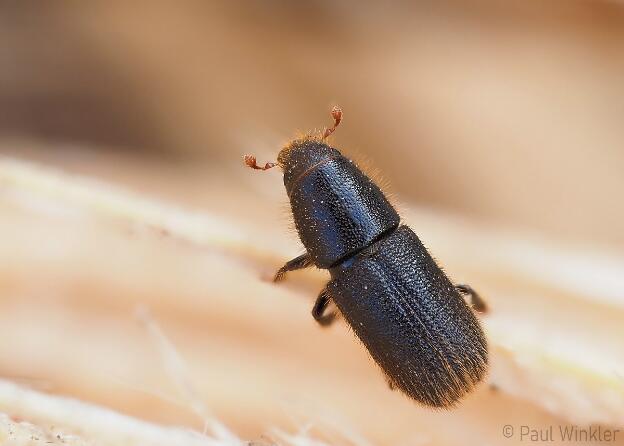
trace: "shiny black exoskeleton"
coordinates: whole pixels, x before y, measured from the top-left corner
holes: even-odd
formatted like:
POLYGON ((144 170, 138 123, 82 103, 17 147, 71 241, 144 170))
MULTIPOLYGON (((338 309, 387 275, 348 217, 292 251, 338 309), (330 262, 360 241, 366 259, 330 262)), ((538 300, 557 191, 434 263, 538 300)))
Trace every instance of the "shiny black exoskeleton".
POLYGON ((334 303, 386 375, 391 386, 396 387, 423 404, 435 407, 450 407, 482 380, 487 371, 488 355, 486 339, 475 315, 461 295, 470 294, 474 308, 483 312, 486 308, 478 295, 467 285, 454 285, 436 263, 413 231, 400 223, 400 217, 377 185, 350 160, 324 142, 340 122, 343 113, 336 107, 332 112, 336 124, 319 137, 312 136, 294 140, 279 153, 278 162, 259 167, 252 155, 245 158, 250 167, 265 170, 278 164, 284 170, 284 181, 296 227, 306 253, 285 264, 275 276, 279 281, 286 272, 312 266, 329 270, 332 278, 319 296, 313 310, 313 317, 324 326, 334 319, 334 314, 325 311, 330 301, 334 303))

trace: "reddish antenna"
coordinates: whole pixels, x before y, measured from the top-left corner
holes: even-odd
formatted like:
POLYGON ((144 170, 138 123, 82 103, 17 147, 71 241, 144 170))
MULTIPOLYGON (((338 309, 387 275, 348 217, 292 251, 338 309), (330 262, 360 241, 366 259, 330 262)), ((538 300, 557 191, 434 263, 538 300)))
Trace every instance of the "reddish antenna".
POLYGON ((244 161, 247 166, 253 169, 260 170, 267 170, 272 168, 276 166, 278 164, 273 162, 268 162, 263 166, 259 166, 257 163, 256 157, 253 155, 249 154, 244 156, 244 161))
POLYGON ((322 139, 325 139, 333 133, 339 125, 341 123, 343 114, 342 109, 337 105, 331 109, 331 115, 334 120, 334 125, 331 127, 324 130, 322 137, 322 139))

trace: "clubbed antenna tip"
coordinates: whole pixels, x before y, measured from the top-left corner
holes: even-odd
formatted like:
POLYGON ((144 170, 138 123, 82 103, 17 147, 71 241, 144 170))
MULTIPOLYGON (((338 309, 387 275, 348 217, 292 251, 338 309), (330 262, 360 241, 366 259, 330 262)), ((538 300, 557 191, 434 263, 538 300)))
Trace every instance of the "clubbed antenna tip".
POLYGON ((334 132, 339 125, 341 123, 343 114, 342 109, 338 106, 337 105, 332 108, 331 113, 332 118, 334 119, 334 123, 332 127, 326 128, 324 132, 323 133, 322 139, 325 139, 334 132))
POLYGON ((259 166, 257 163, 256 157, 253 155, 248 154, 244 156, 244 161, 247 166, 253 169, 258 170, 267 170, 272 168, 276 166, 278 164, 273 162, 268 162, 263 166, 259 166))

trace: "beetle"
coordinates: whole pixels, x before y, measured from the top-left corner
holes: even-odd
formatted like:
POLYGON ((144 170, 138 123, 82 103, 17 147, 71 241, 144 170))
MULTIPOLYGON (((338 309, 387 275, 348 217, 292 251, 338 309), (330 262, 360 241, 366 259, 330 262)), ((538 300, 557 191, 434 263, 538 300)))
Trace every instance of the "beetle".
POLYGON ((351 161, 326 141, 342 121, 342 109, 334 107, 331 113, 335 123, 319 134, 311 134, 291 141, 278 154, 277 161, 259 165, 253 155, 246 155, 244 159, 246 165, 254 169, 265 170, 278 166, 283 170, 283 179, 298 234, 307 252, 289 261, 277 271, 274 280, 279 282, 289 272, 312 266, 329 271, 331 279, 320 293, 312 310, 313 318, 323 326, 330 325, 337 313, 326 311, 331 300, 385 374, 391 388, 397 388, 424 405, 436 408, 451 408, 486 376, 488 365, 488 351, 486 337, 473 311, 484 312, 486 304, 473 289, 466 285, 454 285, 432 257, 415 233, 401 222, 399 215, 379 187, 351 161), (470 296, 472 310, 462 295, 470 296))

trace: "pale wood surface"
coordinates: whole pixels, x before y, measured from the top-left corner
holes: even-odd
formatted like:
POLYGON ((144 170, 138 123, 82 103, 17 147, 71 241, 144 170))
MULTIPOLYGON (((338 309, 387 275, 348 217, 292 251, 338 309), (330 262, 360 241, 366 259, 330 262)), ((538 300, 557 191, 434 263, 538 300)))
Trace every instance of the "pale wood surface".
MULTIPOLYGON (((205 416, 217 418, 242 438, 259 438, 276 428, 291 433, 311 423, 310 435, 338 444, 415 444, 419 441, 448 445, 466 437, 498 444, 504 424, 545 426, 566 423, 624 425, 624 383, 622 379, 622 319, 624 303, 612 287, 621 285, 624 260, 616 255, 555 245, 539 239, 485 228, 461 219, 404 206, 404 214, 456 281, 470 281, 489 301, 493 310, 484 320, 493 354, 489 385, 482 386, 455 411, 431 412, 388 388, 380 372, 342 322, 324 331, 310 318, 311 303, 327 277, 323 272, 308 271, 291 275, 287 282, 278 286, 265 281, 280 263, 298 252, 294 234, 287 234, 278 196, 279 173, 271 176, 242 169, 236 181, 217 171, 195 180, 218 195, 224 190, 209 185, 229 182, 226 201, 216 196, 210 208, 186 208, 123 187, 104 183, 107 169, 119 170, 102 157, 87 164, 100 166, 95 178, 74 175, 37 164, 5 158, 0 161, 2 258, 0 273, 3 306, 0 333, 12 342, 1 343, 0 368, 5 378, 57 394, 73 396, 158 423, 186 425, 201 430, 205 416), (185 365, 172 368, 157 335, 136 314, 146 309, 185 365), (189 374, 181 382, 175 376, 189 374)), ((129 162, 125 166, 141 184, 153 184, 160 175, 129 162)), ((0 410, 11 412, 14 403, 0 396, 0 410)), ((32 409, 26 406, 16 414, 26 418, 32 409)))

